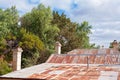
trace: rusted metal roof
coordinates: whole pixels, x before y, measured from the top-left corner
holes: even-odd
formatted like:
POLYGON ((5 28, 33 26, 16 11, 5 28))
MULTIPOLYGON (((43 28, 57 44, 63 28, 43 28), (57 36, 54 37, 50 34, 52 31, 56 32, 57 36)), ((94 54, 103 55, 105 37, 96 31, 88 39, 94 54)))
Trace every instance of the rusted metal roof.
MULTIPOLYGON (((113 49, 80 49, 76 49, 72 51, 71 51, 66 54, 52 54, 46 62, 47 63, 41 64, 38 66, 33 66, 33 67, 18 71, 11 73, 15 76, 19 77, 26 74, 27 75, 23 77, 34 79, 38 79, 53 80, 120 80, 120 55, 119 51, 117 51, 113 49)), ((12 74, 7 75, 8 76, 12 74)))
POLYGON ((75 65, 75 63, 78 64, 88 64, 86 63, 93 64, 120 64, 120 54, 116 53, 118 54, 65 54, 57 55, 59 54, 54 54, 49 58, 51 59, 48 59, 47 63, 56 63, 69 64, 67 63, 72 64, 74 63, 75 65))
POLYGON ((101 66, 97 67, 99 66, 94 66, 87 68, 86 66, 74 65, 63 65, 59 66, 54 66, 45 70, 45 71, 39 74, 39 73, 34 74, 28 77, 31 78, 37 78, 51 80, 120 80, 120 73, 119 69, 115 68, 113 68, 101 66))
POLYGON ((109 54, 120 53, 118 50, 111 48, 104 48, 100 49, 75 49, 67 53, 68 54, 109 54))

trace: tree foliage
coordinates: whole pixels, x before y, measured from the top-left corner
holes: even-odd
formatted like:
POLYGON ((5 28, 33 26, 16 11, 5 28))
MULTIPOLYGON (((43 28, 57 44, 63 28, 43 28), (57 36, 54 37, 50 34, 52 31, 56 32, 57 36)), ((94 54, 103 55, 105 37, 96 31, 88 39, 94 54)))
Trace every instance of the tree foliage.
POLYGON ((74 22, 70 22, 72 21, 68 18, 66 16, 64 13, 60 15, 59 16, 58 12, 53 12, 53 16, 54 16, 52 23, 55 24, 57 24, 58 28, 59 26, 60 31, 58 36, 57 36, 56 40, 61 42, 62 44, 62 50, 63 54, 65 52, 67 52, 76 48, 89 48, 90 46, 89 39, 89 35, 91 32, 91 28, 93 27, 89 26, 88 22, 84 21, 84 22, 80 24, 74 22))
MULTIPOLYGON (((15 35, 17 35, 17 31, 18 29, 17 24, 19 15, 18 17, 18 13, 15 7, 14 6, 10 8, 8 8, 5 10, 0 9, 0 54, 3 54, 7 56, 8 55, 10 54, 4 54, 8 52, 9 53, 11 53, 10 49, 7 47, 11 47, 7 44, 11 42, 11 39, 10 41, 6 38, 9 37, 10 34, 15 35)), ((5 56, 5 59, 10 60, 8 59, 10 56, 6 58, 5 56)))
POLYGON ((19 43, 18 45, 22 47, 23 51, 22 56, 22 67, 26 67, 36 64, 36 63, 38 59, 41 54, 40 55, 41 51, 45 50, 44 49, 44 45, 42 41, 41 41, 39 37, 31 33, 26 32, 26 30, 22 28, 20 31, 19 35, 21 36, 18 37, 19 43))
MULTIPOLYGON (((12 61, 12 49, 19 47, 22 47, 23 51, 22 56, 22 65, 23 69, 25 67, 31 66, 35 64, 45 62, 53 51, 54 51, 54 45, 56 41, 59 41, 62 45, 62 53, 63 53, 67 52, 76 48, 90 48, 95 46, 93 43, 92 46, 89 42, 89 34, 91 34, 91 30, 92 26, 89 25, 88 22, 85 21, 80 24, 75 22, 72 22, 69 17, 68 19, 64 13, 61 14, 61 15, 57 12, 51 10, 50 7, 45 7, 45 6, 41 4, 36 7, 35 7, 29 12, 25 14, 20 18, 16 9, 14 6, 5 10, 0 9, 0 55, 4 55, 6 57, 4 58, 8 63, 11 59, 12 61), (19 27, 18 23, 20 20, 21 24, 19 27)), ((6 64, 2 64, 3 66, 5 65, 9 65, 4 61, 1 62, 6 64)), ((1 68, 0 70, 1 72, 1 68)))
POLYGON ((24 49, 31 49, 35 48, 37 50, 43 50, 44 49, 44 45, 42 41, 41 41, 39 37, 29 32, 30 33, 26 32, 26 31, 23 27, 20 31, 18 39, 19 43, 19 47, 20 46, 24 49))
POLYGON ((0 17, 1 17, 0 20, 0 41, 1 39, 0 44, 0 53, 1 55, 5 55, 5 60, 9 62, 10 61, 12 60, 12 49, 17 48, 19 46, 21 46, 22 47, 24 51, 23 50, 22 61, 23 62, 22 65, 24 67, 29 66, 35 64, 36 64, 36 62, 40 54, 40 51, 44 50, 44 45, 40 38, 32 33, 30 32, 26 32, 26 30, 25 29, 18 26, 18 14, 15 8, 16 7, 12 7, 10 8, 9 8, 3 11, 4 10, 0 10, 0 14, 1 12, 0 17), (30 65, 27 65, 28 64, 30 65))
POLYGON ((8 65, 8 64, 5 60, 1 59, 0 60, 0 75, 2 75, 12 71, 12 70, 8 65))
POLYGON ((90 47, 89 38, 89 34, 91 34, 91 30, 92 26, 89 25, 88 22, 85 21, 83 22, 82 23, 77 25, 76 33, 78 38, 77 41, 78 39, 79 46, 77 47, 85 48, 89 48, 90 47))
POLYGON ((15 7, 16 6, 12 6, 14 7, 8 8, 7 9, 3 11, 4 10, 0 10, 0 38, 5 37, 8 33, 12 32, 13 34, 17 34, 16 30, 17 32, 18 17, 19 19, 18 13, 15 7))
POLYGON ((52 11, 51 11, 50 7, 47 7, 47 9, 44 5, 40 4, 37 8, 33 8, 32 11, 24 15, 21 19, 21 26, 22 26, 27 30, 25 31, 31 32, 38 36, 39 36, 44 43, 46 48, 51 49, 53 49, 53 46, 52 46, 55 41, 54 38, 57 34, 58 30, 59 32, 59 28, 57 28, 57 26, 51 24, 51 21, 53 17, 52 15, 52 11))

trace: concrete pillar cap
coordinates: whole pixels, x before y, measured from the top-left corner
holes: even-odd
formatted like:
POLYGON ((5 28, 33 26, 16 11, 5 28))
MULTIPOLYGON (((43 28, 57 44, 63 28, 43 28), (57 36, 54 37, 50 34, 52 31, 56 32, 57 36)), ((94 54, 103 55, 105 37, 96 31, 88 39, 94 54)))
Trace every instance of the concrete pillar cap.
POLYGON ((62 46, 60 42, 58 40, 56 43, 56 46, 62 46))
POLYGON ((23 52, 22 48, 20 47, 17 48, 12 50, 14 52, 23 52))

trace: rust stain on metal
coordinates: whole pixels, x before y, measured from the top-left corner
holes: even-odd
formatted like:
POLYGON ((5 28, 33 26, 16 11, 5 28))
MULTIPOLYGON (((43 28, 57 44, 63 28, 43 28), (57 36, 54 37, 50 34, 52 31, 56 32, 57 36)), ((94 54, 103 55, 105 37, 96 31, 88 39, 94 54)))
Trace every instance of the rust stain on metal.
POLYGON ((74 65, 60 65, 62 66, 52 67, 50 68, 46 70, 46 71, 39 74, 39 73, 31 75, 31 76, 28 77, 31 78, 37 78, 51 80, 98 80, 102 77, 101 76, 107 77, 111 76, 111 77, 115 75, 111 73, 110 75, 108 74, 109 75, 102 74, 100 74, 104 72, 108 73, 112 72, 114 73, 118 73, 118 76, 114 76, 119 80, 120 80, 120 71, 116 69, 108 67, 101 66, 97 67, 98 66, 94 67, 96 66, 92 67, 88 67, 90 68, 88 70, 86 66, 74 65))

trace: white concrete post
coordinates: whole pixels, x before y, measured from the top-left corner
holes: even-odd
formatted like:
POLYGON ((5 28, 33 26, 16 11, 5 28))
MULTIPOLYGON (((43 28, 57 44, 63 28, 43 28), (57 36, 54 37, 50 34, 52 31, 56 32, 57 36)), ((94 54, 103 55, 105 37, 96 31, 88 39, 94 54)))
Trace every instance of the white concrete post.
POLYGON ((13 66, 12 64, 13 68, 14 71, 22 69, 21 68, 21 56, 23 51, 22 48, 18 47, 17 49, 13 49, 13 66))
POLYGON ((56 54, 61 54, 61 48, 62 44, 61 46, 60 42, 57 41, 55 45, 55 48, 56 54))

